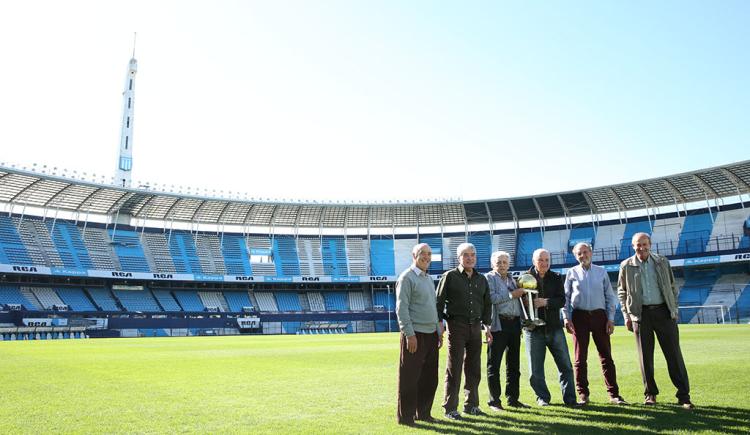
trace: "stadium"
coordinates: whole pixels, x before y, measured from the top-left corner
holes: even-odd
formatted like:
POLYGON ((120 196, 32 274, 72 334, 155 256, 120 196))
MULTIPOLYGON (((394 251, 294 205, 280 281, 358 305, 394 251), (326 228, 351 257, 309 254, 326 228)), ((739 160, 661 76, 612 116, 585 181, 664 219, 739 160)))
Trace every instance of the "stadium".
POLYGON ((434 255, 429 269, 434 278, 456 266, 455 248, 467 240, 477 247, 479 270, 489 271, 491 253, 502 249, 512 254, 512 271, 520 272, 530 268, 532 251, 543 246, 551 252, 552 265, 561 272, 576 264, 570 248, 581 240, 592 244, 594 262, 606 266, 615 282, 619 262, 633 254, 630 239, 636 231, 652 234, 654 251, 668 257, 677 274, 680 291, 681 323, 747 323, 750 313, 750 160, 694 172, 592 189, 527 197, 465 202, 361 205, 257 202, 203 197, 113 186, 10 167, 0 167, 0 191, 3 213, 0 217, 1 331, 3 340, 67 338, 260 334, 325 334, 396 331, 393 290, 397 273, 409 266, 411 246, 428 242, 434 255))
MULTIPOLYGON (((748 380, 745 370, 750 349, 750 161, 745 158, 742 101, 744 63, 733 66, 700 52, 723 53, 744 39, 716 26, 700 27, 713 12, 653 4, 631 17, 629 8, 606 10, 617 34, 593 39, 588 31, 607 36, 609 21, 564 5, 551 15, 502 2, 456 9, 420 5, 340 3, 326 11, 314 2, 188 4, 132 3, 90 26, 92 5, 24 5, 4 16, 36 16, 41 28, 13 18, 0 27, 9 43, 6 58, 21 68, 3 68, 4 99, 0 140, 5 147, 0 171, 0 433, 367 433, 494 433, 749 433, 748 380), (621 262, 634 255, 631 239, 636 233, 649 233, 651 250, 667 258, 679 290, 679 342, 691 380, 691 402, 675 402, 659 335, 655 375, 662 390, 657 404, 643 403, 642 362, 619 308, 608 326, 621 394, 629 403, 613 404, 593 348, 589 355, 590 403, 562 405, 555 381, 563 376, 549 360, 542 365, 553 399, 527 408, 517 405, 536 402, 526 341, 520 354, 520 397, 500 411, 487 402, 488 346, 483 345, 479 402, 488 414, 467 411, 455 422, 441 405, 449 342, 439 349, 439 383, 431 415, 446 417, 396 424, 404 343, 395 312, 398 275, 412 265, 412 248, 423 242, 432 250, 427 276, 416 271, 425 293, 459 263, 456 249, 467 241, 476 247, 476 271, 489 272, 492 253, 510 253, 510 274, 517 277, 532 268, 532 255, 539 247, 550 251, 552 270, 563 274, 578 263, 571 249, 584 241, 616 290, 621 262), (169 70, 145 86, 150 159, 133 155, 137 63, 134 41, 122 91, 119 148, 114 176, 93 175, 106 126, 91 95, 104 92, 93 84, 106 60, 103 47, 129 14, 150 29, 151 61, 169 70), (315 171, 335 173, 328 183, 377 185, 400 170, 406 183, 424 154, 438 158, 420 166, 423 185, 445 190, 454 180, 434 165, 451 159, 458 148, 477 163, 459 190, 491 183, 490 194, 462 199, 398 200, 262 199, 274 184, 303 184, 314 176, 294 164, 318 153, 330 161, 311 163, 315 171), (158 175, 192 175, 183 153, 220 164, 199 162, 200 184, 234 171, 243 177, 213 191, 208 185, 185 189, 132 181, 133 164, 157 162, 158 175), (670 16, 676 24, 662 26, 679 37, 660 52, 659 37, 637 27, 646 16, 670 16), (632 146, 627 182, 603 176, 617 167, 617 150, 632 146), (53 149, 81 166, 66 170, 61 163, 18 164, 16 157, 49 158, 53 149), (522 196, 495 188, 516 177, 531 191, 522 196), (594 187, 554 187, 563 177, 594 187), (516 172, 505 174, 501 167, 527 158, 516 172), (97 148, 75 147, 90 133, 97 148), (256 197, 230 193, 244 189, 246 179, 256 197), (720 65, 721 76, 711 77, 705 65, 720 65), (681 59, 672 45, 692 46, 681 59), (633 45, 622 34, 648 38, 633 45), (222 160, 207 160, 212 144, 222 160), (231 159, 250 162, 248 174, 231 159), (30 128, 52 135, 27 135, 30 128), (399 157, 408 165, 389 167, 399 157), (400 155, 408 145, 419 152, 400 155), (264 133, 243 137, 250 128, 264 133), (575 158, 557 162, 564 152, 575 158)), ((726 24, 745 16, 728 8, 714 23, 726 24)), ((381 194, 396 195, 399 184, 392 184, 381 194)))

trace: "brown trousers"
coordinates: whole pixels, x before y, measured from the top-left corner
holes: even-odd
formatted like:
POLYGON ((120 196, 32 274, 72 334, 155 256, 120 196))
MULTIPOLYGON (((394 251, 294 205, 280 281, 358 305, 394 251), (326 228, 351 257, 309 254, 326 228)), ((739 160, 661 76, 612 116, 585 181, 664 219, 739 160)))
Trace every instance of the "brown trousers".
POLYGON ((575 355, 574 368, 578 394, 589 396, 590 392, 589 388, 587 363, 589 342, 592 336, 598 353, 606 388, 610 397, 619 397, 619 389, 616 379, 616 368, 612 357, 610 336, 607 332, 608 320, 605 310, 601 309, 593 311, 574 310, 572 316, 574 331, 573 339, 575 355))
POLYGON ((481 376, 482 328, 479 322, 470 324, 459 320, 448 320, 448 360, 445 380, 444 401, 443 406, 446 412, 456 411, 458 406, 462 367, 465 376, 464 391, 464 409, 466 410, 479 405, 478 387, 481 376))
POLYGON ((438 383, 438 370, 439 354, 437 333, 422 333, 416 332, 417 342, 417 351, 413 353, 408 352, 406 335, 400 333, 400 359, 398 377, 398 395, 397 422, 401 424, 412 424, 415 420, 423 420, 431 418, 431 410, 438 383))

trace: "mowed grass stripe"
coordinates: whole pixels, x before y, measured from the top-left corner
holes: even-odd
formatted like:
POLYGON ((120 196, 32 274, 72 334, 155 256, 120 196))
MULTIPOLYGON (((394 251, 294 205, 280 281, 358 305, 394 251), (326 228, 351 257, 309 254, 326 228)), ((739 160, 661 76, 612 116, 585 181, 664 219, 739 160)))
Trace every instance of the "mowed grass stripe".
MULTIPOLYGON (((556 406, 504 412, 453 423, 443 421, 411 430, 395 425, 396 378, 398 358, 398 337, 396 333, 301 336, 200 337, 0 342, 0 433, 174 433, 215 432, 232 433, 419 433, 426 429, 455 433, 524 432, 528 433, 699 432, 746 433, 750 427, 750 407, 745 400, 750 390, 750 327, 743 325, 680 325, 681 340, 697 409, 690 413, 675 407, 674 388, 669 380, 664 359, 658 348, 655 357, 660 405, 652 409, 641 405, 643 389, 632 334, 619 327, 613 337, 613 350, 622 395, 634 405, 622 407, 608 405, 595 347, 590 346, 589 371, 592 405, 581 411, 556 406)), ((553 404, 560 405, 561 397, 554 363, 548 355, 546 367, 548 385, 553 394, 553 404)), ((534 405, 533 393, 528 385, 528 368, 522 343, 521 401, 534 405)), ((442 382, 446 356, 445 348, 441 352, 441 378, 432 415, 441 418, 442 382)), ((487 398, 484 370, 479 396, 484 409, 487 398)))

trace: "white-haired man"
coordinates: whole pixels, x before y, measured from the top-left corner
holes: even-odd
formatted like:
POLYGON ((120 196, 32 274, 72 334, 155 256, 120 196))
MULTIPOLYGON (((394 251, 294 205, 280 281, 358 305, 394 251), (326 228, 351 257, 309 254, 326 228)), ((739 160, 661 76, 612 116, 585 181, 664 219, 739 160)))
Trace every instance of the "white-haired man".
POLYGON ((549 349, 557 367, 564 405, 569 406, 577 405, 572 366, 565 337, 560 319, 560 311, 565 302, 563 281, 560 275, 550 269, 550 253, 545 249, 541 248, 534 251, 532 260, 534 265, 528 272, 536 278, 537 283, 538 297, 534 298, 534 308, 539 309, 539 318, 545 321, 545 326, 536 326, 533 330, 525 330, 526 348, 531 372, 530 383, 536 395, 538 406, 548 406, 552 397, 546 383, 544 366, 546 350, 549 349))
POLYGON ((588 348, 590 337, 593 339, 598 352, 604 379, 610 402, 614 404, 623 405, 628 403, 619 395, 619 388, 616 378, 616 368, 612 357, 610 336, 614 331, 614 318, 617 302, 607 271, 602 267, 592 263, 592 248, 587 242, 579 242, 571 250, 580 264, 568 270, 565 279, 565 307, 563 311, 564 326, 568 333, 572 334, 574 346, 574 365, 576 382, 580 405, 588 404, 590 395, 587 371, 588 348))
POLYGON ((436 298, 434 282, 427 272, 431 261, 432 251, 428 244, 422 243, 414 246, 412 253, 413 265, 401 273, 396 284, 396 313, 400 329, 400 358, 399 363, 397 423, 412 426, 416 420, 432 421, 431 411, 438 382, 439 349, 442 345, 442 325, 438 318, 436 307, 436 298))
POLYGON ((444 273, 439 282, 437 292, 437 309, 439 317, 447 321, 448 341, 448 359, 445 382, 445 394, 443 406, 446 418, 453 420, 461 420, 461 415, 457 412, 462 368, 465 376, 464 393, 464 413, 471 415, 483 415, 479 406, 478 387, 481 377, 481 357, 483 324, 488 343, 492 342, 492 335, 490 331, 491 317, 491 302, 486 278, 475 270, 476 260, 476 249, 472 243, 463 243, 457 247, 458 267, 444 273))
POLYGON ((676 395, 679 405, 686 409, 693 409, 694 405, 691 401, 688 375, 679 344, 679 333, 677 324, 679 292, 675 284, 673 272, 667 258, 650 252, 651 242, 649 234, 640 232, 633 235, 632 240, 635 255, 621 262, 618 280, 618 294, 627 329, 635 334, 637 348, 644 387, 645 405, 655 405, 659 392, 654 376, 654 333, 658 340, 666 361, 670 379, 677 389, 676 395))
POLYGON ((510 254, 504 251, 497 251, 492 254, 491 263, 493 270, 485 274, 490 290, 490 297, 492 304, 492 316, 491 331, 493 339, 487 350, 487 381, 489 392, 488 406, 495 411, 502 410, 501 396, 500 369, 504 352, 506 356, 505 396, 510 407, 524 408, 528 406, 519 401, 521 310, 519 300, 524 294, 524 290, 517 287, 516 282, 508 272, 510 265, 510 254))

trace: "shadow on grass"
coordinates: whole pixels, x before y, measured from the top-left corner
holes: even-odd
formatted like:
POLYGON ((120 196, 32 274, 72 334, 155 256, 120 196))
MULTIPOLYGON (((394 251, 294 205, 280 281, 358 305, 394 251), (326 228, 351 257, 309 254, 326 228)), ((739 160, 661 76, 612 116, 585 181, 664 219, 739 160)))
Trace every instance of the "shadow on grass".
POLYGON ((728 407, 698 407, 693 410, 685 410, 674 404, 662 404, 646 407, 641 405, 621 406, 598 406, 593 404, 581 409, 572 409, 556 406, 499 412, 479 417, 469 416, 458 422, 451 421, 440 418, 431 423, 418 422, 415 428, 441 433, 463 435, 483 433, 518 433, 518 431, 536 433, 584 433, 588 434, 686 432, 718 432, 730 434, 747 434, 750 423, 750 414, 747 409, 728 407))

